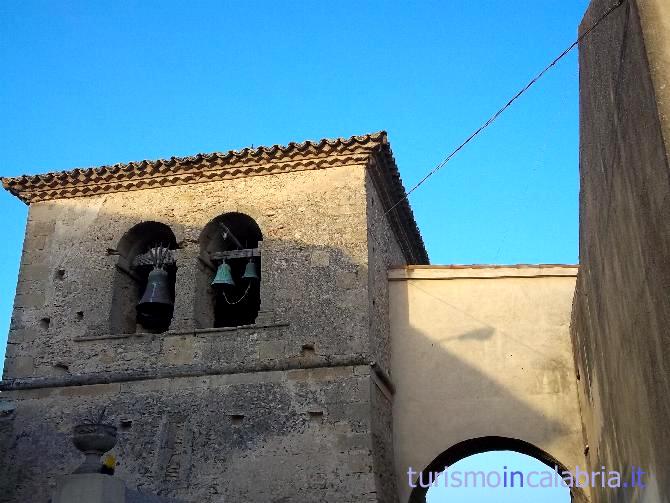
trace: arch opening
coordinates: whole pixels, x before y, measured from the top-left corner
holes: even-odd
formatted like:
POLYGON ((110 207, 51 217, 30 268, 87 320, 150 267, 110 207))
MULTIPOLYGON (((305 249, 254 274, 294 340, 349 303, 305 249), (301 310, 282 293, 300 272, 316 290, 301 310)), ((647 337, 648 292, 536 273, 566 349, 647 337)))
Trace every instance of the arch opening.
POLYGON ((110 320, 110 330, 112 334, 133 333, 138 331, 161 332, 168 330, 172 317, 172 308, 175 297, 176 272, 177 268, 173 250, 177 249, 176 237, 169 226, 159 222, 149 221, 137 224, 127 231, 118 243, 116 250, 118 257, 114 279, 110 320), (166 304, 156 311, 156 315, 150 316, 138 311, 137 307, 148 286, 150 275, 154 269, 152 256, 161 248, 168 250, 163 256, 161 270, 166 273, 158 275, 163 296, 166 304))
POLYGON ((196 282, 195 321, 198 328, 233 327, 254 324, 260 310, 261 262, 260 246, 262 242, 262 232, 254 219, 242 213, 232 212, 223 214, 215 218, 204 227, 200 235, 199 276, 196 282))
POLYGON ((507 490, 507 496, 518 497, 511 494, 512 490, 524 490, 529 493, 533 490, 544 497, 546 501, 561 501, 584 502, 588 501, 584 490, 578 487, 565 487, 560 484, 560 475, 569 470, 554 457, 530 443, 518 439, 503 437, 489 436, 471 439, 456 444, 439 455, 414 478, 412 489, 408 503, 440 503, 444 501, 465 501, 469 498, 480 497, 475 501, 515 501, 501 499, 507 490), (462 500, 457 498, 456 488, 469 496, 462 500), (531 485, 527 478, 531 471, 535 472, 531 485), (515 469, 513 465, 526 467, 526 471, 515 469), (466 472, 471 484, 465 488, 466 472), (445 499, 450 487, 453 498, 445 499), (504 459, 511 459, 510 466, 505 465, 504 459), (525 482, 525 489, 519 486, 520 480, 525 482), (548 500, 551 490, 553 499, 548 500), (532 484, 540 487, 531 489, 532 484), (477 484, 477 488, 472 487, 473 482, 477 484), (479 469, 473 469, 479 463, 479 469), (447 467, 447 476, 443 473, 447 467), (516 479, 512 480, 512 471, 516 479))

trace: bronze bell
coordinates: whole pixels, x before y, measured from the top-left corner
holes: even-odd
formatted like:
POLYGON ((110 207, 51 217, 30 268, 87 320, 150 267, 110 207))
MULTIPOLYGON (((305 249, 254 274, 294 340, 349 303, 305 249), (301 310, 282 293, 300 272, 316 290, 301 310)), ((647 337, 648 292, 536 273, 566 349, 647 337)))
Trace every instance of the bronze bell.
POLYGON ((223 261, 219 266, 216 273, 215 277, 210 285, 227 285, 234 286, 235 284, 232 275, 232 271, 230 266, 227 262, 223 261))
POLYGON ((153 329, 168 329, 173 315, 174 304, 170 290, 168 274, 163 268, 155 268, 148 274, 147 285, 144 294, 136 307, 137 315, 137 320, 143 327, 153 329))
POLYGON ((245 271, 242 277, 243 279, 254 280, 259 280, 256 263, 251 258, 245 267, 245 271))

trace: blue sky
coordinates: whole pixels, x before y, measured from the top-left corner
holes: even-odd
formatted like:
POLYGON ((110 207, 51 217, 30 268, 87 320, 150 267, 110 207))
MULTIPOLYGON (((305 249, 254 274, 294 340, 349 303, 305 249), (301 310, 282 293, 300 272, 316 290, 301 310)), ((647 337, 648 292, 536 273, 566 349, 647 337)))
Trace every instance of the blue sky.
MULTIPOLYGON (((488 452, 467 457, 449 467, 447 481, 449 485, 445 484, 444 474, 437 478, 437 484, 428 490, 426 503, 475 503, 479 502, 512 503, 570 503, 570 490, 566 487, 531 487, 529 486, 549 485, 549 476, 553 477, 555 473, 551 468, 532 457, 511 451, 501 451, 499 452, 488 452), (474 484, 483 485, 472 480, 481 480, 481 476, 476 472, 482 472, 492 486, 500 485, 501 487, 471 487, 474 484), (502 487, 505 479, 511 486, 512 472, 521 472, 523 477, 515 473, 514 478, 514 487, 502 487), (463 486, 467 480, 470 487, 456 487, 452 481, 460 481, 463 486), (524 480, 521 488, 520 480, 524 480)), ((425 478, 424 484, 430 482, 425 478)))
MULTIPOLYGON (((0 175, 7 176, 230 149, 387 130, 405 185, 412 186, 574 39, 587 0, 501 0, 398 2, 343 2, 197 1, 187 3, 172 1, 28 1, 0 3, 0 175)), ((576 263, 578 251, 578 60, 573 52, 498 121, 410 198, 433 263, 576 263)), ((0 195, 0 209, 5 221, 0 257, 0 357, 4 351, 26 217, 26 207, 7 193, 0 195)))

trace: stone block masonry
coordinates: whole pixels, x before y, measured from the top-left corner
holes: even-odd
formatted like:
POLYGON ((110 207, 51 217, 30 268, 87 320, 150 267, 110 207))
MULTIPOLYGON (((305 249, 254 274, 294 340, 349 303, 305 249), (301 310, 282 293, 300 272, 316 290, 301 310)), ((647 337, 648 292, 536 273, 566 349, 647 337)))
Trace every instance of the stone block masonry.
POLYGON ((61 387, 8 393, 9 397, 19 401, 13 424, 21 433, 12 449, 4 455, 1 501, 46 501, 60 476, 71 471, 81 463, 78 452, 71 447, 70 428, 82 412, 107 407, 109 421, 120 426, 118 445, 113 452, 118 460, 117 476, 145 492, 187 501, 271 501, 284 498, 288 501, 317 501, 317 496, 324 501, 377 501, 374 472, 372 421, 370 406, 374 389, 369 366, 318 368, 308 371, 271 371, 259 373, 160 379, 109 384, 61 387))

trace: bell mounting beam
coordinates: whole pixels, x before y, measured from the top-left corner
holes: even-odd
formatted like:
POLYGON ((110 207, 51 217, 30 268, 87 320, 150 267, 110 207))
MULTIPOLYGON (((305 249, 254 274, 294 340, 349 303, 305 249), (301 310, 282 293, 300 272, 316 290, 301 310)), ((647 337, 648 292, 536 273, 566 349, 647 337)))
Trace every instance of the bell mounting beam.
MULTIPOLYGON (((133 267, 154 265, 154 260, 151 254, 151 251, 138 255, 134 259, 132 265, 133 267)), ((170 250, 168 256, 165 261, 165 265, 173 265, 177 262, 174 254, 174 250, 170 250)))
POLYGON ((216 261, 221 261, 227 259, 245 258, 256 257, 260 257, 261 255, 260 248, 254 248, 250 249, 245 249, 233 250, 214 252, 210 253, 211 260, 216 261))

